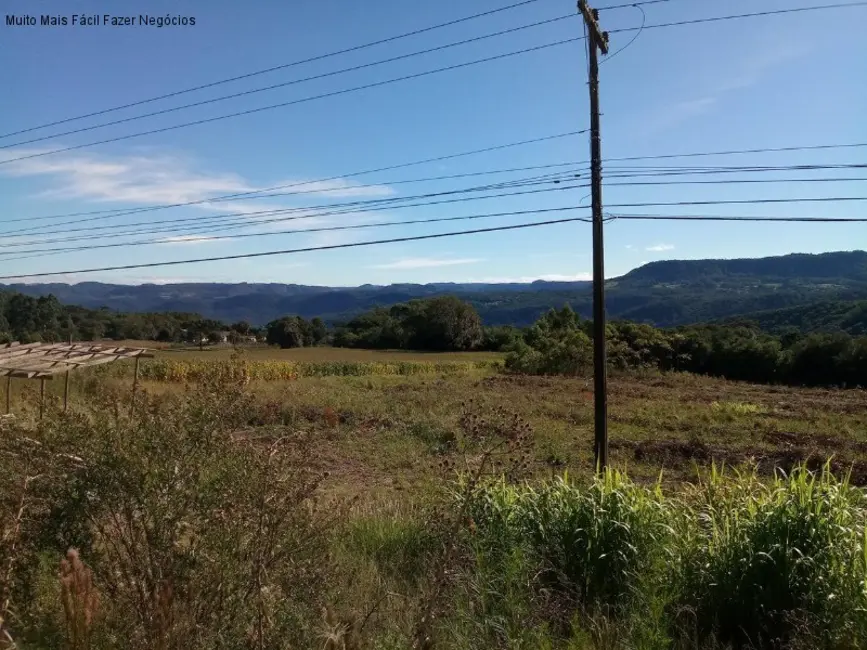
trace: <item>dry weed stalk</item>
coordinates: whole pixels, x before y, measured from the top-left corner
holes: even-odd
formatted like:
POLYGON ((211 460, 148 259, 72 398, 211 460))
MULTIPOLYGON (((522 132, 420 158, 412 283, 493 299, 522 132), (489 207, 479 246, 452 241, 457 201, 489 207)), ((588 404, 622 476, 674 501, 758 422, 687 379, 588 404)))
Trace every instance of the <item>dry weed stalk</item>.
MULTIPOLYGON (((444 596, 451 581, 450 571, 458 564, 460 549, 458 541, 462 529, 473 530, 475 526, 470 516, 471 507, 480 487, 487 478, 493 475, 499 475, 510 481, 519 480, 529 467, 530 449, 532 445, 532 431, 529 424, 516 415, 498 407, 487 417, 479 416, 473 399, 462 405, 464 410, 459 422, 465 437, 465 449, 461 488, 457 496, 458 510, 455 515, 444 515, 446 548, 439 559, 436 571, 437 577, 413 636, 412 650, 431 650, 434 646, 434 627, 438 618, 445 614, 444 596), (472 456, 468 451, 474 447, 482 450, 472 456)), ((444 470, 456 470, 454 462, 447 459, 440 464, 444 470)))
POLYGON ((323 610, 323 621, 325 630, 322 636, 325 640, 323 650, 362 650, 361 630, 364 625, 359 618, 355 617, 350 620, 342 620, 337 617, 332 609, 326 606, 323 610))
POLYGON ((0 546, 6 556, 6 567, 0 589, 0 641, 1 647, 16 647, 6 622, 10 613, 12 584, 17 552, 17 546, 21 536, 21 526, 25 514, 30 483, 37 477, 29 475, 30 465, 29 462, 20 482, 20 491, 17 503, 16 513, 11 523, 3 528, 0 546))
POLYGON ((99 595, 93 583, 91 570, 83 563, 76 549, 69 549, 60 566, 60 574, 61 600, 65 618, 67 643, 70 650, 85 650, 90 648, 93 624, 99 608, 99 595))

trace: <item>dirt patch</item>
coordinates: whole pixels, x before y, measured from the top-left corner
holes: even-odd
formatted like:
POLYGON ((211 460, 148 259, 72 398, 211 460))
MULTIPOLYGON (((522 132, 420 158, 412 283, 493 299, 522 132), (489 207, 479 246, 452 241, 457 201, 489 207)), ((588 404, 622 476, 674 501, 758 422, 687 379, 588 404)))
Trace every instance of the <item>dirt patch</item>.
POLYGON ((768 449, 749 447, 734 449, 711 445, 699 440, 679 440, 673 439, 638 441, 618 441, 610 443, 611 449, 631 449, 635 460, 640 463, 660 465, 664 467, 682 468, 695 463, 706 465, 713 463, 728 466, 741 466, 745 464, 754 464, 760 473, 771 474, 778 469, 787 472, 802 464, 812 471, 819 471, 828 463, 833 472, 841 476, 849 474, 852 485, 867 486, 867 460, 855 458, 845 453, 825 453, 814 446, 810 447, 782 441, 798 441, 805 437, 785 432, 774 433, 775 444, 780 448, 768 449))
POLYGON ((491 387, 502 386, 535 387, 542 387, 547 388, 557 386, 561 387, 564 385, 563 378, 556 378, 540 376, 503 374, 489 376, 482 379, 478 382, 479 386, 491 387))

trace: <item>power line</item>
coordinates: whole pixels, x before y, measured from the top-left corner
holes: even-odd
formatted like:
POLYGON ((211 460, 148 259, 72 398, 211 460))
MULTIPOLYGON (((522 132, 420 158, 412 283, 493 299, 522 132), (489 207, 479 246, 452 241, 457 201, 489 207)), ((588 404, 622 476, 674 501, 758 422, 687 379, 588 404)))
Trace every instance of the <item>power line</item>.
MULTIPOLYGON (((260 213, 239 213, 224 217, 242 217, 237 221, 229 221, 196 226, 196 219, 177 220, 183 222, 195 221, 191 224, 172 228, 161 227, 149 230, 127 231, 111 234, 103 234, 102 237, 117 237, 133 235, 179 233, 185 236, 239 229, 265 224, 375 211, 383 207, 379 200, 371 200, 317 207, 312 206, 264 211, 260 213), (278 216, 306 210, 315 210, 294 216, 278 216), (275 216, 275 218, 251 220, 250 216, 275 216), (322 211, 329 207, 336 208, 329 211, 322 211)), ((777 203, 802 202, 853 201, 867 200, 865 197, 807 197, 805 198, 696 201, 684 201, 664 203, 646 203, 612 204, 612 207, 632 207, 777 203)), ((707 181, 637 182, 611 182, 609 186, 656 186, 690 184, 694 183, 709 184, 799 182, 822 182, 865 181, 865 178, 823 178, 819 179, 746 179, 707 181)), ((455 203, 584 188, 586 184, 563 187, 503 193, 482 196, 385 206, 398 209, 455 203)), ((517 181, 510 184, 484 186, 401 198, 402 201, 493 189, 504 189, 562 182, 573 179, 571 175, 563 179, 517 181)), ((18 248, 35 244, 65 243, 92 239, 92 234, 37 241, 30 241, 8 244, 0 244, 0 248, 18 248)), ((135 224, 123 224, 116 226, 129 228, 135 225, 153 225, 146 222, 135 224)), ((74 231, 66 230, 43 234, 63 234, 74 231)), ((80 228, 79 232, 91 231, 95 228, 80 228)), ((163 243, 157 241, 148 243, 163 243)))
MULTIPOLYGON (((242 227, 256 224, 249 217, 269 216, 314 210, 320 211, 327 208, 340 208, 336 211, 316 214, 340 214, 349 211, 342 209, 360 205, 388 206, 394 203, 450 194, 522 186, 540 181, 560 182, 574 179, 577 175, 575 170, 449 191, 409 196, 321 205, 313 205, 253 212, 247 211, 207 217, 192 217, 153 222, 149 221, 49 231, 45 231, 46 226, 8 231, 4 234, 32 234, 41 236, 74 232, 88 232, 145 226, 180 224, 210 224, 191 233, 213 228, 212 222, 228 222, 234 217, 243 218, 242 227)), ((867 169, 867 164, 829 164, 825 165, 802 165, 767 167, 754 167, 744 166, 691 168, 673 167, 655 168, 643 167, 618 170, 608 176, 612 179, 689 175, 701 175, 777 171, 836 169, 867 169), (645 170, 642 172, 633 172, 629 169, 645 170)), ((822 178, 736 179, 630 182, 609 182, 610 186, 655 186, 701 184, 739 184, 835 182, 863 181, 867 179, 846 177, 836 178, 822 178)), ((552 164, 443 176, 392 182, 391 184, 407 183, 506 172, 566 166, 579 163, 556 163, 552 164)), ((118 236, 177 231, 184 228, 160 228, 144 231, 129 231, 103 236, 118 236)), ((284 221, 292 218, 269 219, 267 222, 284 221)), ((317 215, 305 214, 297 218, 310 218, 317 215)), ((277 193, 269 196, 280 196, 285 194, 277 193)), ((396 208, 413 207, 395 205, 396 208)), ((320 190, 310 190, 314 194, 320 190)), ((252 198, 264 198, 260 195, 252 198)))
POLYGON ((672 154, 664 154, 608 158, 605 162, 615 162, 645 160, 717 156, 752 154, 763 153, 774 153, 800 151, 808 151, 867 147, 867 142, 851 143, 827 145, 794 146, 765 148, 760 148, 736 150, 709 151, 672 154))
POLYGON ((824 177, 820 178, 766 179, 732 179, 698 180, 658 181, 636 181, 614 182, 607 183, 607 186, 667 186, 699 184, 702 185, 707 184, 711 185, 716 184, 740 184, 815 183, 854 182, 867 182, 867 177, 849 178, 835 178, 824 177))
MULTIPOLYGON (((6 220, 5 223, 45 220, 88 215, 104 215, 93 219, 76 220, 55 225, 68 225, 178 207, 182 207, 229 200, 244 197, 252 200, 265 192, 327 182, 436 162, 472 155, 502 150, 508 148, 579 135, 587 133, 586 129, 528 140, 417 161, 308 181, 302 181, 245 192, 171 204, 162 204, 137 208, 71 213, 6 220)), ((867 147, 867 143, 845 143, 843 144, 815 145, 735 150, 712 151, 610 158, 605 162, 616 162, 694 157, 823 150, 867 147)), ((867 165, 836 165, 754 166, 703 167, 677 167, 627 168, 647 170, 701 170, 776 171, 863 168, 867 165)), ((0 232, 0 234, 11 234, 34 231, 42 226, 22 230, 0 232)), ((589 161, 579 161, 574 165, 586 165, 589 161)))
MULTIPOLYGON (((161 204, 123 210, 107 210, 71 213, 7 220, 3 223, 25 221, 48 220, 78 216, 95 215, 104 215, 93 220, 98 220, 133 214, 194 205, 240 198, 252 198, 260 193, 331 182, 366 175, 444 161, 467 156, 493 152, 515 147, 544 142, 584 134, 589 130, 583 129, 498 145, 462 152, 429 158, 343 174, 307 181, 300 181, 256 190, 169 204, 161 204)), ((88 219, 67 223, 82 223, 88 219)))
POLYGON ((639 27, 632 27, 609 30, 609 33, 620 33, 632 31, 681 26, 748 18, 795 13, 814 11, 867 6, 867 0, 858 2, 840 3, 766 11, 750 13, 677 21, 639 27))
MULTIPOLYGON (((444 72, 575 42, 586 37, 577 37, 555 42, 445 67, 335 91, 233 113, 125 135, 116 137, 62 148, 45 152, 40 152, 0 161, 3 164, 75 150, 169 131, 274 109, 354 92, 444 72)), ((867 6, 867 1, 841 3, 713 17, 610 30, 611 34, 648 29, 679 26, 728 20, 801 12, 867 6)), ((115 124, 140 118, 128 118, 110 123, 115 124)), ((69 132, 75 133, 101 127, 97 126, 69 132)), ((180 109, 168 109, 153 114, 155 115, 180 109)), ((18 146, 23 143, 7 146, 18 146)), ((38 138, 42 140, 50 138, 38 138)))
POLYGON ((555 220, 499 226, 479 229, 441 233, 359 242, 281 250, 181 260, 143 263, 83 269, 0 276, 0 280, 23 279, 72 274, 79 274, 181 265, 189 264, 294 254, 308 252, 361 247, 394 243, 400 243, 467 235, 523 229, 582 221, 584 218, 573 217, 555 220))
POLYGON ((672 1, 670 0, 644 0, 642 1, 634 2, 598 8, 599 11, 605 11, 635 7, 639 7, 644 5, 657 4, 672 1))
MULTIPOLYGON (((363 64, 258 88, 173 107, 58 133, 38 137, 10 144, 0 145, 0 149, 6 149, 117 125, 187 109, 206 105, 307 82, 353 72, 423 55, 512 33, 569 19, 575 19, 575 14, 570 14, 471 38, 439 46, 363 64)), ((247 110, 219 118, 220 119, 248 114, 247 110)), ((192 122, 188 125, 197 124, 201 122, 192 122)), ((284 106, 289 104, 279 104, 284 106)))
MULTIPOLYGON (((130 231, 100 236, 105 237, 115 237, 132 235, 182 232, 186 234, 192 234, 239 229, 264 224, 325 217, 330 216, 369 212, 379 210, 383 206, 364 204, 348 209, 340 209, 339 204, 336 210, 321 212, 311 211, 297 216, 281 217, 253 221, 246 218, 239 223, 233 222, 229 225, 212 224, 194 229, 187 225, 176 228, 160 228, 149 230, 130 231)), ((392 206, 392 209, 402 209, 412 207, 420 207, 519 196, 574 189, 575 185, 566 187, 546 188, 480 196, 464 197, 392 206)), ((0 244, 0 248, 16 248, 29 245, 49 243, 59 243, 92 239, 93 234, 43 240, 0 244)), ((283 210, 266 211, 267 215, 290 214, 298 209, 291 208, 283 210)), ((88 231, 87 227, 76 231, 88 231)), ((72 231, 57 231, 58 234, 72 231)))
MULTIPOLYGON (((607 166, 606 169, 613 170, 615 174, 626 173, 632 175, 638 175, 644 173, 659 175, 665 175, 669 173, 691 174, 702 173, 727 173, 750 172, 787 171, 808 171, 838 169, 862 169, 867 168, 867 164, 859 163, 829 163, 822 164, 781 165, 767 166, 607 166)), ((581 163, 572 163, 576 165, 581 163)))
POLYGON ((78 120, 101 115, 185 94, 268 73, 322 60, 399 40, 506 11, 534 3, 539 0, 525 0, 510 5, 408 32, 363 44, 292 62, 201 85, 114 107, 48 123, 0 135, 0 139, 78 120))
POLYGON ((705 201, 648 202, 634 203, 606 204, 606 208, 621 207, 665 207, 711 205, 767 204, 788 203, 795 203, 850 202, 867 201, 867 197, 802 197, 800 198, 772 199, 715 200, 705 201))
MULTIPOLYGON (((385 208, 399 208, 442 203, 446 201, 433 201, 422 203, 405 203, 410 201, 493 190, 563 182, 561 178, 543 178, 468 187, 451 190, 406 196, 361 200, 319 205, 310 205, 254 211, 245 211, 207 217, 200 216, 158 221, 148 221, 47 230, 36 233, 27 233, 31 236, 41 236, 79 232, 91 232, 104 233, 111 230, 159 226, 155 229, 146 232, 163 232, 169 230, 161 226, 168 225, 183 224, 182 229, 197 224, 205 224, 205 229, 226 223, 239 223, 246 225, 267 222, 263 220, 254 220, 250 218, 299 213, 300 216, 277 219, 271 221, 302 219, 319 216, 356 212, 358 208, 380 209, 385 208)), ((506 193, 477 198, 491 198, 514 195, 520 193, 506 193)), ((142 234, 134 231, 120 232, 119 235, 142 234)), ((14 246, 18 244, 0 244, 0 248, 14 246)), ((464 200, 478 200, 475 198, 467 198, 464 200)))
POLYGON ((741 216, 695 215, 659 215, 637 214, 613 214, 609 220, 636 220, 689 221, 760 222, 805 222, 828 223, 844 223, 848 222, 859 223, 867 222, 867 218, 808 217, 775 217, 741 216))
MULTIPOLYGON (((494 218, 577 210, 582 208, 574 206, 489 213, 447 217, 355 224, 336 226, 326 226, 280 231, 272 231, 212 236, 206 235, 186 241, 218 241, 257 237, 328 232, 413 225, 494 218)), ((120 242, 71 247, 32 249, 15 252, 16 254, 51 253, 61 253, 110 248, 168 244, 175 243, 171 237, 131 242, 120 242)), ((13 261, 9 258, 0 260, 0 262, 13 261)))
POLYGON ((640 10, 642 15, 642 23, 638 30, 630 41, 625 45, 606 57, 599 65, 605 64, 621 53, 625 50, 632 46, 642 33, 646 24, 647 16, 645 11, 637 4, 633 4, 632 6, 640 10))
POLYGON ((0 161, 0 165, 101 145, 175 130, 192 126, 210 123, 230 118, 247 115, 350 93, 464 68, 480 64, 547 49, 583 40, 583 36, 566 39, 461 63, 412 74, 338 90, 238 112, 134 133, 27 155, 0 161))

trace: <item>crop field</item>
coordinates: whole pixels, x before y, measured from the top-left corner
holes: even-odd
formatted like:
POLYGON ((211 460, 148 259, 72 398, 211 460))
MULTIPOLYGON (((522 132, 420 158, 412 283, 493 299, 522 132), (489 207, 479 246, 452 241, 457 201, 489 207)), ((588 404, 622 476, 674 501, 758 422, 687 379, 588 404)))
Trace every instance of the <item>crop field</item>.
POLYGON ((617 471, 597 480, 592 470, 593 406, 591 380, 504 374, 498 355, 439 355, 319 349, 282 352, 264 348, 233 358, 224 351, 165 351, 142 363, 138 395, 131 399, 131 364, 111 364, 72 375, 69 413, 60 412, 62 381, 48 382, 44 419, 38 420, 38 383, 15 380, 13 420, 0 424, 0 467, 8 596, 7 627, 27 648, 59 647, 72 632, 89 635, 87 648, 129 647, 222 647, 226 637, 241 638, 240 647, 393 648, 749 648, 862 648, 867 641, 867 504, 860 486, 867 485, 867 391, 750 385, 684 374, 614 374, 609 385, 611 460, 617 471), (64 561, 58 583, 58 563, 69 546, 78 550, 64 561), (77 607, 100 612, 89 619, 77 607))
MULTIPOLYGON (((501 360, 504 354, 496 352, 453 352, 435 353, 399 350, 373 350, 329 347, 311 347, 283 349, 262 344, 246 346, 241 348, 244 357, 250 360, 269 361, 330 362, 334 361, 382 363, 405 361, 463 361, 468 362, 501 360)), ((150 341, 119 341, 118 346, 143 347, 153 349, 157 358, 164 359, 195 361, 210 360, 230 360, 236 350, 230 345, 206 345, 201 350, 194 345, 171 345, 150 341)))

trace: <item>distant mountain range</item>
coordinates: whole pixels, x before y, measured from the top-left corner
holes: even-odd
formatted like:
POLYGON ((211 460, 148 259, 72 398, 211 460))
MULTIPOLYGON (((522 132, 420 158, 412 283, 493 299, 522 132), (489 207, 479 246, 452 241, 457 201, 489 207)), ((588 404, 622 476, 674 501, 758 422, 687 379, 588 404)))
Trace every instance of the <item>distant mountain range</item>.
MULTIPOLYGON (((674 260, 649 263, 606 283, 608 316, 666 326, 721 320, 751 315, 775 326, 791 321, 831 327, 832 317, 822 318, 830 309, 849 327, 864 327, 865 307, 844 302, 867 300, 867 251, 853 251, 812 255, 800 254, 754 259, 712 260, 674 260), (812 310, 799 315, 805 306, 812 310)), ((289 284, 214 284, 118 285, 90 282, 75 284, 25 284, 0 286, 34 296, 54 294, 62 303, 131 312, 191 312, 228 322, 243 320, 260 325, 280 316, 295 314, 308 318, 318 316, 329 322, 341 321, 370 308, 450 293, 473 303, 487 324, 528 325, 549 308, 569 303, 576 311, 589 318, 592 304, 591 282, 536 282, 529 284, 395 284, 384 286, 324 287, 289 284)))

